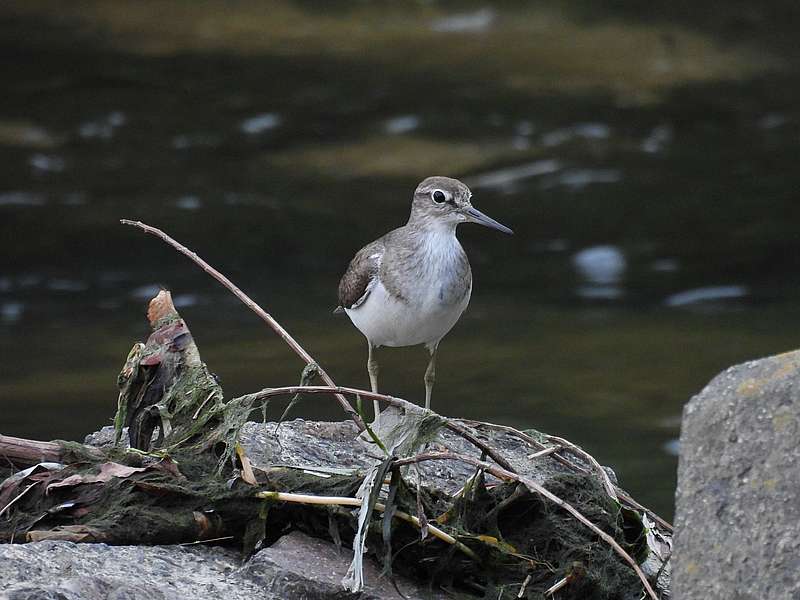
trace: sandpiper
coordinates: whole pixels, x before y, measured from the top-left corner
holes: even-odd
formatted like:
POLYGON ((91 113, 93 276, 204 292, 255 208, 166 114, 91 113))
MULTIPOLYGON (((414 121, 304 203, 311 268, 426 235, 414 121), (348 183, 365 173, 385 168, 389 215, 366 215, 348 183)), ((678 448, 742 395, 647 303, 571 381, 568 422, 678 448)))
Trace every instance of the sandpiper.
MULTIPOLYGON (((408 223, 390 232, 362 248, 353 258, 339 284, 337 313, 344 309, 352 322, 368 340, 368 357, 367 366, 372 392, 378 392, 378 366, 374 350, 381 346, 397 347, 424 344, 430 353, 430 359, 424 376, 426 409, 430 408, 438 347, 441 340, 457 322, 469 303, 472 287, 470 262, 456 236, 456 226, 463 222, 473 222, 510 234, 512 230, 472 207, 470 189, 459 180, 435 175, 423 180, 414 192, 408 223)), ((379 404, 374 403, 376 421, 379 414, 379 404)))

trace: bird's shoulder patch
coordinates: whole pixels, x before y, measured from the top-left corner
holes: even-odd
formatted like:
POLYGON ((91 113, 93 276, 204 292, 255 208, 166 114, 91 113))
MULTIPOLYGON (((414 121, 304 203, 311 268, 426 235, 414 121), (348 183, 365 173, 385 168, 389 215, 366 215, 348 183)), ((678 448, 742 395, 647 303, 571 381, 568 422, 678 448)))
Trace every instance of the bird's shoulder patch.
POLYGON ((354 309, 361 305, 368 297, 377 280, 385 248, 382 240, 376 240, 363 248, 357 253, 350 263, 347 270, 339 282, 338 293, 339 306, 348 309, 354 309))

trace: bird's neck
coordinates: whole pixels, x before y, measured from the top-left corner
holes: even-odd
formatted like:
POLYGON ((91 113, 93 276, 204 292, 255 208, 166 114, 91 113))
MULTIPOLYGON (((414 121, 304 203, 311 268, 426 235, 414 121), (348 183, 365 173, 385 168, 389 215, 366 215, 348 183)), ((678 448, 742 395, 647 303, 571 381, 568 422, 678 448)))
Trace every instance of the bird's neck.
POLYGON ((455 239, 456 235, 457 220, 446 220, 428 215, 424 214, 416 214, 412 212, 406 227, 416 237, 425 237, 440 238, 444 240, 451 238, 455 239))
POLYGON ((420 258, 425 257, 424 262, 432 261, 441 265, 449 263, 454 260, 459 260, 463 254, 463 250, 456 236, 456 222, 449 223, 438 220, 429 219, 421 223, 412 221, 405 227, 407 235, 406 242, 406 247, 420 258))

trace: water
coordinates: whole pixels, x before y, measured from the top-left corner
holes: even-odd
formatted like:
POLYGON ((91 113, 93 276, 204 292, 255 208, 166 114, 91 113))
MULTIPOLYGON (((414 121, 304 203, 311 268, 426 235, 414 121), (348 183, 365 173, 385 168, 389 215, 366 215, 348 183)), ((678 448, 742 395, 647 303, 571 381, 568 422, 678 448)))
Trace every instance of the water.
MULTIPOLYGON (((535 9, 512 2, 493 7, 471 2, 427 3, 405 8, 372 3, 239 2, 225 4, 164 1, 158 14, 137 2, 88 2, 75 9, 56 3, 6 2, 0 10, 0 64, 5 84, 0 119, 0 432, 24 437, 77 439, 110 421, 116 405, 115 377, 134 341, 146 339, 145 302, 162 286, 170 288, 208 363, 230 396, 298 382, 302 366, 275 335, 205 274, 154 238, 118 224, 120 218, 139 219, 163 228, 227 274, 279 319, 342 385, 368 386, 365 343, 345 318, 334 316, 336 282, 357 248, 406 220, 411 191, 420 179, 434 173, 460 177, 473 185, 475 206, 515 229, 511 238, 468 224, 459 233, 473 264, 475 286, 471 308, 442 344, 433 407, 445 414, 531 427, 567 437, 616 470, 623 485, 644 503, 670 518, 675 484, 676 442, 683 403, 730 363, 796 348, 799 256, 796 150, 800 127, 800 97, 792 36, 771 35, 771 13, 743 25, 722 9, 720 20, 687 24, 671 15, 640 15, 621 2, 617 13, 601 14, 579 2, 547 4, 535 9), (747 43, 739 42, 736 27, 749 27, 747 43)), ((380 350, 382 389, 419 403, 427 355, 421 348, 380 350)), ((304 418, 342 418, 335 401, 313 396, 294 409, 304 418)))

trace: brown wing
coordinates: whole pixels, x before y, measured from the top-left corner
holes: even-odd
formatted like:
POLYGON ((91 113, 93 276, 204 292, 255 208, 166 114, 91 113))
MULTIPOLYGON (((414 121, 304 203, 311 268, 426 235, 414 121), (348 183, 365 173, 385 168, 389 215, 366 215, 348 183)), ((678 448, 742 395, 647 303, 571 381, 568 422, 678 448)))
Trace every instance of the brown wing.
POLYGON ((338 291, 339 308, 357 308, 368 297, 373 281, 377 276, 384 251, 384 243, 380 240, 376 240, 360 250, 351 261, 347 270, 340 281, 338 291))

